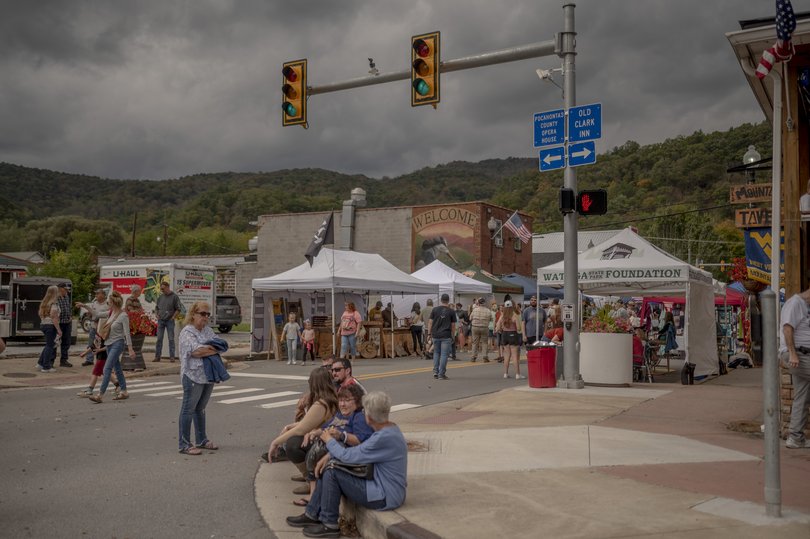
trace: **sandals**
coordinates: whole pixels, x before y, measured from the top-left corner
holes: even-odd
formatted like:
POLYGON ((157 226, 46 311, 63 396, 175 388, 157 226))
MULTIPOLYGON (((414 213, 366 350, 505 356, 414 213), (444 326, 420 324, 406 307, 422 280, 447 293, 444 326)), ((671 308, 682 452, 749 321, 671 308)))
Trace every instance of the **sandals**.
POLYGON ((123 392, 116 394, 113 398, 113 400, 125 400, 129 398, 128 393, 124 392, 123 392))
POLYGON ((202 454, 202 450, 198 448, 191 446, 193 447, 187 447, 179 450, 179 453, 187 455, 196 456, 200 455, 202 454))
POLYGON ((201 449, 214 450, 219 450, 218 446, 209 440, 204 443, 204 444, 196 446, 201 449))
POLYGON ((309 504, 309 500, 305 498, 299 498, 301 499, 293 500, 292 504, 301 507, 305 507, 309 504))

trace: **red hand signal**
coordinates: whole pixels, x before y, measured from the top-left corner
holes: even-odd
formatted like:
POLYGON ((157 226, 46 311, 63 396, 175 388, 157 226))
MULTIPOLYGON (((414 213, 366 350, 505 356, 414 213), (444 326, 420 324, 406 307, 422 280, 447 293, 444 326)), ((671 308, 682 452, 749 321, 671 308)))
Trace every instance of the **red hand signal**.
POLYGON ((581 203, 582 209, 584 212, 588 212, 593 202, 590 196, 586 194, 581 197, 581 203))

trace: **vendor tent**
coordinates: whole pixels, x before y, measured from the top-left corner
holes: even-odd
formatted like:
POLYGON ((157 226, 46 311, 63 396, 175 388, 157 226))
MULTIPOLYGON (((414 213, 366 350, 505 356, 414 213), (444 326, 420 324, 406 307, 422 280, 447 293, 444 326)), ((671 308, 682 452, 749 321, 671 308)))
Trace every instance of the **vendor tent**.
POLYGON ((547 300, 556 298, 560 299, 564 298, 561 290, 547 286, 540 286, 538 291, 538 285, 537 280, 515 273, 501 276, 502 281, 523 287, 524 296, 524 300, 527 301, 533 296, 539 293, 538 300, 547 300))
MULTIPOLYGON (((695 376, 704 376, 717 373, 718 363, 714 316, 714 292, 711 275, 663 251, 640 236, 628 227, 618 234, 578 255, 578 278, 580 290, 589 294, 642 296, 680 294, 686 293, 686 321, 684 335, 687 360, 696 365, 695 376)), ((564 281, 564 263, 560 262, 538 269, 539 285, 562 286, 564 281)))
MULTIPOLYGON (((364 253, 323 248, 310 266, 308 262, 275 276, 253 279, 252 283, 254 307, 252 311, 254 342, 264 339, 264 335, 269 335, 269 318, 264 316, 264 305, 269 304, 272 293, 328 293, 331 297, 331 312, 335 311, 335 294, 393 293, 398 294, 429 294, 434 297, 438 294, 438 285, 423 281, 400 270, 378 254, 364 253), (261 314, 256 306, 257 301, 262 303, 261 314)), ((343 306, 339 305, 340 310, 335 317, 339 316, 343 306)))
MULTIPOLYGON (((438 284, 440 294, 447 293, 453 303, 461 301, 460 296, 470 296, 474 298, 492 295, 492 286, 482 282, 463 275, 439 260, 436 260, 410 275, 426 282, 438 284)), ((413 304, 418 302, 421 308, 425 306, 427 299, 432 299, 435 305, 439 304, 438 295, 415 294, 415 295, 400 296, 384 295, 381 299, 384 304, 392 302, 395 315, 399 318, 404 318, 410 315, 413 304)))

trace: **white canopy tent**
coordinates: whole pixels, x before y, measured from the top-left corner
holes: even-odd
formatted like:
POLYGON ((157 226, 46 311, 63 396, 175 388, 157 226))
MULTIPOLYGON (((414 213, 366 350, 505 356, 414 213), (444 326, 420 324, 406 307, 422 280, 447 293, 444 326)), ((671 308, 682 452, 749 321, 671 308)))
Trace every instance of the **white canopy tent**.
MULTIPOLYGON (((251 321, 253 336, 251 348, 254 352, 264 351, 252 349, 259 343, 265 343, 265 336, 269 334, 270 318, 265 316, 266 306, 271 304, 272 296, 277 296, 281 293, 311 296, 317 294, 329 294, 331 298, 330 314, 335 312, 335 294, 361 295, 370 292, 396 294, 428 294, 434 297, 438 294, 438 285, 426 282, 401 271, 378 254, 364 253, 323 248, 310 266, 308 262, 287 271, 271 277, 252 279, 253 301, 251 321)), ((337 312, 332 319, 339 317, 337 312)), ((335 344, 333 337, 333 349, 335 344)))
POLYGON ((448 266, 438 259, 410 275, 426 282, 438 284, 438 294, 429 295, 425 294, 417 294, 405 296, 382 296, 383 303, 392 302, 395 315, 399 318, 404 318, 409 316, 414 302, 419 302, 423 308, 428 299, 433 299, 435 304, 438 305, 438 295, 447 293, 450 297, 451 302, 457 302, 457 296, 464 295, 469 295, 477 297, 492 295, 492 285, 470 278, 448 266))
MULTIPOLYGON (((686 293, 686 317, 684 339, 687 360, 696 365, 695 376, 716 375, 718 367, 714 306, 714 287, 711 275, 663 251, 640 236, 629 228, 578 255, 578 278, 580 290, 590 295, 643 296, 686 293)), ((564 263, 560 262, 538 269, 537 276, 539 285, 560 286, 564 284, 564 263)))

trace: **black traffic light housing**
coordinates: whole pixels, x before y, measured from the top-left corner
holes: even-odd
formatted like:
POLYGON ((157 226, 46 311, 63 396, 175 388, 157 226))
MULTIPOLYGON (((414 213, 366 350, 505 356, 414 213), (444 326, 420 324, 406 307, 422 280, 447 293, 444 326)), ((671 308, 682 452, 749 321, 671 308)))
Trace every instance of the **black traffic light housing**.
POLYGON ((576 209, 576 205, 575 196, 573 189, 569 188, 560 188, 559 195, 559 211, 563 214, 573 213, 576 209))
POLYGON ((603 189, 598 189, 594 190, 584 190, 579 192, 576 203, 576 210, 581 215, 604 215, 607 211, 607 192, 603 189))

